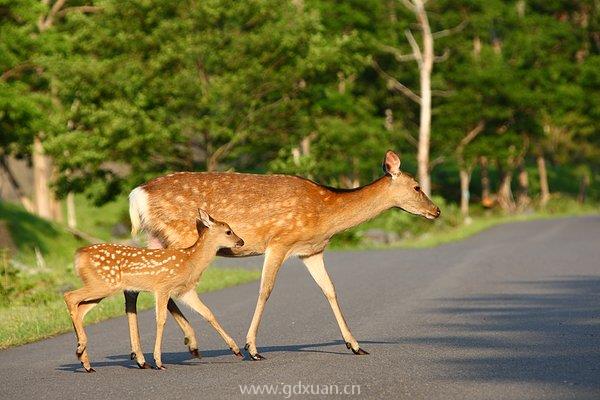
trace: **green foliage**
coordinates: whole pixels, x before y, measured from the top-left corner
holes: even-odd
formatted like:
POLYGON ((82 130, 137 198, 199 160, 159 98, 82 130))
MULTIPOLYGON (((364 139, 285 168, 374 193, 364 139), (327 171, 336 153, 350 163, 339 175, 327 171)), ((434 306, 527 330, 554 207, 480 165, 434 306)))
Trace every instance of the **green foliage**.
MULTIPOLYGON (((390 147, 402 152, 404 166, 414 165, 414 139, 418 131, 419 105, 390 88, 373 63, 417 93, 418 73, 415 61, 398 62, 395 56, 413 52, 403 32, 410 28, 419 42, 422 34, 414 27, 414 15, 399 1, 252 0, 243 2, 227 0, 165 2, 153 0, 94 1, 95 12, 79 11, 84 1, 71 2, 57 13, 49 26, 41 29, 39 21, 48 17, 55 2, 21 1, 0 3, 0 142, 2 153, 27 156, 34 135, 40 136, 59 169, 55 187, 60 196, 70 191, 85 192, 100 205, 129 191, 133 186, 154 176, 177 170, 233 169, 262 172, 269 171, 301 174, 327 184, 350 186, 373 178, 384 149, 390 147)), ((450 30, 434 39, 436 55, 446 54, 433 70, 432 159, 444 162, 435 168, 453 172, 455 163, 472 168, 480 156, 487 156, 495 168, 510 172, 527 157, 543 153, 550 162, 586 169, 593 178, 598 172, 598 120, 600 116, 600 58, 598 4, 594 1, 480 1, 435 0, 426 4, 432 31, 450 30), (480 123, 484 125, 480 134, 457 153, 461 140, 480 123)), ((444 193, 453 191, 443 182, 433 182, 444 193)))

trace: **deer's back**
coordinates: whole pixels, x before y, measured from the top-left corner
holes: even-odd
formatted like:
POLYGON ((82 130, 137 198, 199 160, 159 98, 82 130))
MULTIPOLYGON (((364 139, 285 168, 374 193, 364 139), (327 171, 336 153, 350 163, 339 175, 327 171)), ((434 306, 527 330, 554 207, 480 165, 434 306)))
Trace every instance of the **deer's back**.
POLYGON ((268 245, 274 241, 291 242, 311 240, 310 235, 318 231, 323 202, 332 195, 327 189, 311 181, 299 177, 283 175, 263 175, 232 173, 197 173, 190 172, 172 174, 154 179, 141 187, 147 195, 147 214, 144 219, 144 228, 154 235, 162 239, 165 245, 180 247, 190 246, 196 240, 195 221, 198 208, 202 208, 216 219, 227 222, 231 227, 247 243, 240 249, 232 249, 231 255, 249 255, 263 253, 268 245))

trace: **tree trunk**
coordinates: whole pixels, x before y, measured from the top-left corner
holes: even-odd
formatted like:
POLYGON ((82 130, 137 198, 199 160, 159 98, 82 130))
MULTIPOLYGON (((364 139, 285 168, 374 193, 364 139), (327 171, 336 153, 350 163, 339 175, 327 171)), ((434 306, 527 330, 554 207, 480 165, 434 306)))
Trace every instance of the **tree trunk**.
POLYGON ((36 211, 38 216, 48 219, 52 219, 53 216, 52 211, 50 190, 49 185, 50 168, 48 160, 43 151, 43 147, 40 139, 36 136, 34 140, 32 156, 34 185, 34 192, 36 211))
POLYGON ((539 173, 540 185, 540 205, 545 206, 550 198, 550 194, 548 182, 547 172, 545 158, 541 155, 537 155, 537 165, 539 173))
POLYGON ((74 196, 73 192, 69 192, 67 195, 66 201, 67 217, 67 223, 68 227, 72 229, 77 229, 76 210, 74 196))
POLYGON ((482 189, 481 202, 484 207, 491 207, 493 203, 493 198, 492 200, 491 194, 489 174, 489 165, 487 157, 480 157, 481 175, 481 183, 482 189))
POLYGON ((586 190, 590 183, 590 177, 587 173, 581 177, 578 196, 577 199, 580 204, 584 204, 586 196, 586 190))
POLYGON ((433 39, 427 15, 422 0, 415 0, 415 9, 419 23, 421 27, 423 36, 423 42, 422 59, 419 66, 420 72, 420 94, 421 102, 418 153, 417 157, 418 163, 418 176, 420 185, 423 191, 427 196, 431 196, 431 186, 429 164, 430 136, 431 116, 431 76, 434 56, 433 39))
POLYGON ((515 204, 513 196, 511 187, 512 175, 512 171, 510 172, 503 172, 498 192, 498 202, 500 206, 504 211, 511 212, 515 210, 515 204))
POLYGON ((470 171, 463 167, 459 170, 460 180, 461 195, 460 204, 461 214, 465 220, 469 218, 469 200, 470 196, 469 187, 471 176, 471 171, 470 171))
POLYGON ((523 164, 520 167, 518 176, 519 188, 519 192, 517 198, 517 204, 519 209, 522 210, 526 209, 530 205, 531 201, 529 194, 529 187, 528 174, 523 164))

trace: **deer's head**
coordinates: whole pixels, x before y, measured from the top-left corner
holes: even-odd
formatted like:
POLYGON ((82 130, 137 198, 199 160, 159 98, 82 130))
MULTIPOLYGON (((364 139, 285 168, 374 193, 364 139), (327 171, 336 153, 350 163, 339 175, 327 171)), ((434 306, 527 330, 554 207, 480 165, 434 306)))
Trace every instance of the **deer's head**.
POLYGON ((224 222, 214 220, 206 211, 199 209, 198 212, 198 216, 196 220, 196 227, 199 235, 204 234, 203 230, 206 230, 205 234, 210 235, 211 238, 216 241, 216 246, 223 248, 241 247, 244 245, 244 241, 240 237, 236 235, 228 224, 224 222))
POLYGON ((417 181, 409 175, 400 171, 400 157, 394 152, 389 149, 386 153, 383 164, 384 171, 391 177, 390 192, 394 206, 402 209, 410 213, 422 216, 428 219, 434 219, 440 216, 441 210, 422 191, 417 181))

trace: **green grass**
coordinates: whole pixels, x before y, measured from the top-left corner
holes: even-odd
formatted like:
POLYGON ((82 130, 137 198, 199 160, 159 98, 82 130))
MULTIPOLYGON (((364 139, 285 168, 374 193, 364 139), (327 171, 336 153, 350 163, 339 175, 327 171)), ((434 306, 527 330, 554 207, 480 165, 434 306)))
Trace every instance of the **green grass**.
MULTIPOLYGON (((96 206, 88 199, 83 195, 75 195, 75 205, 77 224, 77 228, 82 231, 91 234, 96 237, 105 241, 113 240, 113 226, 118 223, 125 224, 129 230, 128 198, 125 196, 120 197, 113 201, 100 206, 96 206)), ((66 208, 63 208, 63 215, 66 215, 66 208)))
MULTIPOLYGON (((0 220, 6 223, 16 249, 9 263, 4 250, 0 256, 0 348, 27 343, 70 330, 72 326, 61 294, 80 286, 79 278, 74 274, 72 262, 75 250, 88 243, 77 239, 61 225, 49 222, 28 213, 17 205, 0 202, 0 220), (45 262, 41 263, 36 261, 36 247, 45 262)), ((126 209, 116 203, 97 208, 86 203, 83 197, 77 197, 78 228, 107 241, 111 239, 112 226, 126 215, 126 209)), ((211 291, 256 280, 260 275, 259 270, 210 268, 203 275, 198 288, 200 292, 211 291)), ((104 301, 86 316, 86 322, 94 322, 125 314, 122 295, 104 301)), ((138 304, 141 310, 153 306, 152 296, 148 294, 141 294, 138 304)))

